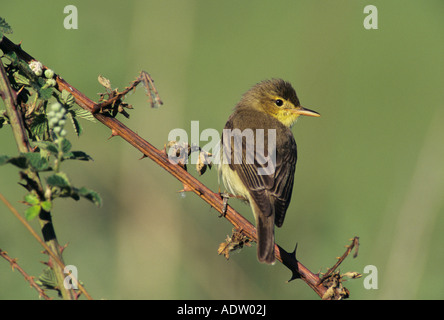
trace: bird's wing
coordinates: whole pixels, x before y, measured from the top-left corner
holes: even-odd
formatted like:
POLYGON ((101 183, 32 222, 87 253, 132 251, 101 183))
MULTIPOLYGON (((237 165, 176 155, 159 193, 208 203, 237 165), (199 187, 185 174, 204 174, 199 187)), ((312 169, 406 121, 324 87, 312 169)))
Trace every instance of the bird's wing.
POLYGON ((291 199, 294 179, 295 167, 297 159, 297 153, 296 144, 292 135, 291 136, 290 152, 286 152, 284 156, 281 157, 277 156, 277 162, 273 189, 269 191, 271 192, 275 199, 275 222, 276 226, 281 227, 285 218, 285 214, 288 208, 291 199))
MULTIPOLYGON (((248 189, 253 200, 264 215, 268 216, 275 213, 275 223, 278 227, 282 226, 285 216, 286 211, 289 205, 291 198, 297 154, 296 144, 292 133, 288 130, 278 130, 277 134, 283 134, 288 135, 283 139, 277 139, 278 143, 282 144, 277 146, 278 151, 283 148, 287 152, 276 152, 275 169, 273 173, 268 175, 258 175, 259 168, 265 169, 268 165, 264 160, 257 157, 259 153, 254 152, 254 148, 246 148, 246 139, 242 139, 242 163, 236 164, 233 157, 229 167, 236 172, 241 180, 248 189), (254 163, 250 163, 246 159, 251 159, 254 158, 254 163), (251 153, 253 149, 254 154, 251 153)), ((228 121, 225 127, 227 129, 234 129, 233 122, 228 121)), ((235 151, 235 145, 233 139, 231 145, 231 156, 235 151)), ((267 132, 265 132, 265 149, 267 151, 268 141, 267 132)), ((268 156, 266 151, 264 156, 268 156)))

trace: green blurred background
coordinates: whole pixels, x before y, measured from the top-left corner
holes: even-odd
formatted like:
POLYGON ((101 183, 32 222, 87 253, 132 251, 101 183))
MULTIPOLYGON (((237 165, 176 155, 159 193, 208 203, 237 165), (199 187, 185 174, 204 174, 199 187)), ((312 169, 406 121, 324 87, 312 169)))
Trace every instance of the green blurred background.
MULTIPOLYGON (((340 270, 363 272, 366 265, 375 265, 378 271, 378 289, 364 289, 363 278, 344 283, 354 299, 444 299, 444 279, 442 275, 444 230, 444 78, 444 3, 440 0, 352 1, 348 0, 252 1, 66 1, 1 1, 0 14, 15 30, 9 38, 17 43, 21 41, 24 49, 92 99, 103 89, 96 80, 99 73, 110 79, 114 87, 124 88, 142 69, 152 74, 165 105, 159 109, 149 109, 143 88, 125 100, 135 106, 130 119, 118 118, 159 149, 166 143, 169 131, 177 127, 190 131, 191 120, 199 120, 201 129, 212 128, 221 129, 241 94, 258 81, 273 77, 281 77, 293 83, 303 105, 322 113, 322 118, 302 118, 293 128, 299 151, 293 198, 283 227, 276 230, 277 242, 290 252, 298 242, 298 258, 313 272, 326 271, 344 251, 349 238, 359 235, 361 244, 358 259, 348 258, 340 270), (78 10, 78 30, 64 30, 64 6, 74 4, 78 10), (365 6, 370 4, 378 8, 378 30, 366 30, 363 26, 365 6)), ((193 193, 180 197, 181 184, 149 159, 139 160, 141 154, 118 137, 107 141, 111 131, 99 123, 82 122, 85 133, 78 139, 70 129, 69 137, 75 150, 85 151, 94 158, 93 162, 66 162, 63 167, 75 185, 92 188, 101 194, 104 204, 99 209, 87 201, 55 200, 53 216, 59 242, 70 243, 64 254, 66 263, 75 265, 87 290, 96 299, 316 299, 315 293, 302 281, 287 282, 291 273, 280 264, 268 266, 257 263, 255 246, 233 254, 229 260, 217 255, 217 247, 231 231, 232 226, 193 193)), ((38 276, 43 268, 41 248, 12 214, 0 203, 0 248, 7 251, 29 274, 38 276)), ((0 259, 0 299, 37 299, 37 294, 5 260, 0 259)), ((0 192, 22 212, 24 189, 18 185, 18 170, 10 166, 0 167, 0 192)), ((12 155, 17 152, 10 127, 0 129, 0 153, 12 155)), ((219 186, 214 168, 199 179, 216 191, 219 186)), ((230 203, 252 220, 250 208, 234 200, 230 203)))

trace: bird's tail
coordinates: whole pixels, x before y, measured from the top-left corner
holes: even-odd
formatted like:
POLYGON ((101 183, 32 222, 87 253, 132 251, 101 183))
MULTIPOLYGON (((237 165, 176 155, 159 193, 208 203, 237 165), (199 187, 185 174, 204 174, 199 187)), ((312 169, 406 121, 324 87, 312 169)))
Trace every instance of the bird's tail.
POLYGON ((259 262, 263 263, 272 264, 275 262, 275 244, 274 229, 275 221, 274 212, 265 214, 260 211, 256 205, 253 205, 253 209, 256 221, 257 237, 258 237, 257 246, 257 255, 259 262))

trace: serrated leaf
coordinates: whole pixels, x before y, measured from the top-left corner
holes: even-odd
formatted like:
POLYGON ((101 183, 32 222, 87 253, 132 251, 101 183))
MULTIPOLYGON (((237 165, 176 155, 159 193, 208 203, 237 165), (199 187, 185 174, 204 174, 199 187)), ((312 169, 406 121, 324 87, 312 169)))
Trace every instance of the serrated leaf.
POLYGON ((59 98, 61 103, 68 106, 68 107, 73 105, 75 103, 75 99, 71 93, 66 90, 63 90, 59 98))
POLYGON ((36 195, 32 194, 28 194, 25 196, 25 200, 28 204, 33 205, 38 205, 40 202, 39 198, 36 195))
POLYGON ((35 205, 33 206, 28 208, 25 212, 25 217, 28 221, 31 220, 37 216, 38 216, 41 210, 41 209, 40 205, 35 205))
POLYGON ((78 194, 83 197, 93 202, 97 207, 101 207, 102 203, 102 200, 99 194, 96 192, 92 190, 83 187, 78 190, 78 194))
POLYGON ((44 100, 48 100, 52 97, 53 89, 51 88, 41 88, 39 89, 38 90, 38 96, 39 98, 44 100))
POLYGON ((42 157, 40 153, 35 153, 29 152, 31 153, 23 153, 23 154, 28 161, 30 166, 32 166, 35 170, 40 171, 48 170, 49 166, 48 160, 44 157, 42 157))
POLYGON ((86 120, 93 122, 95 122, 97 121, 90 111, 83 109, 79 107, 72 110, 69 110, 73 112, 75 117, 79 117, 86 120))
POLYGON ((79 122, 71 112, 71 111, 68 113, 75 132, 78 137, 82 134, 83 130, 83 129, 79 122))
POLYGON ((50 176, 46 178, 47 183, 52 186, 57 187, 63 188, 70 187, 70 183, 65 173, 58 173, 50 176))
POLYGON ((30 126, 30 130, 33 136, 37 137, 43 140, 45 139, 48 132, 48 124, 47 119, 45 114, 39 114, 34 117, 32 122, 30 126))
POLYGON ((68 153, 72 146, 72 145, 69 140, 65 139, 66 138, 61 138, 62 140, 60 144, 61 144, 61 151, 64 153, 68 153))
POLYGON ((60 291, 57 289, 57 280, 55 276, 54 271, 49 267, 45 269, 44 269, 42 274, 39 276, 38 280, 34 280, 38 285, 44 289, 54 289, 60 291))

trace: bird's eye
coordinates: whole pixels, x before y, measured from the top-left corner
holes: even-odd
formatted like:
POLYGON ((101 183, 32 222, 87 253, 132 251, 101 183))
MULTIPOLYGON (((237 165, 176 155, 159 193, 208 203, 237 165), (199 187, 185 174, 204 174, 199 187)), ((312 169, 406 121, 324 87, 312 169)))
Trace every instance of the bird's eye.
POLYGON ((276 99, 275 102, 275 104, 279 107, 283 105, 284 103, 282 99, 276 99))

